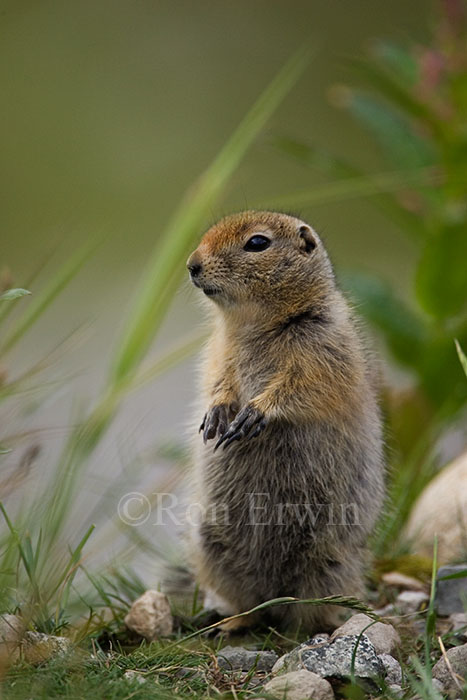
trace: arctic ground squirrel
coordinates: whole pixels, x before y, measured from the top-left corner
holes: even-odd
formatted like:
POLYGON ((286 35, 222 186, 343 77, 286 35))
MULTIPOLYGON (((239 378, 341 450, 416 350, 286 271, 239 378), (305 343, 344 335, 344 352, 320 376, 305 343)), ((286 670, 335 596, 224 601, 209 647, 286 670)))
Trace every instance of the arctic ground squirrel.
MULTIPOLYGON (((384 491, 382 431, 372 357, 365 348, 348 305, 337 286, 330 260, 319 236, 305 221, 282 213, 248 211, 226 217, 208 230, 186 264, 192 281, 209 300, 213 313, 213 330, 204 352, 198 409, 201 426, 194 449, 195 475, 193 501, 200 513, 190 539, 190 556, 198 583, 206 595, 206 605, 214 605, 222 615, 235 615, 268 600, 285 596, 306 599, 337 595, 362 595, 366 544, 381 509, 384 491)), ((338 622, 339 607, 296 604, 272 608, 274 624, 312 631, 335 627, 338 622)), ((258 614, 230 621, 223 628, 229 630, 257 623, 258 614)))

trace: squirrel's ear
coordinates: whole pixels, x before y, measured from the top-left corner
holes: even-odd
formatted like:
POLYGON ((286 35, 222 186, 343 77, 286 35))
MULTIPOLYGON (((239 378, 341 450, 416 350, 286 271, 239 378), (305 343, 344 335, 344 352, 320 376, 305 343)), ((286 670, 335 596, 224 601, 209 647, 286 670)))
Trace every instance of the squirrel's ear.
POLYGON ((301 240, 299 245, 303 253, 309 254, 317 247, 317 243, 312 231, 310 227, 306 225, 301 225, 298 230, 299 235, 301 240))

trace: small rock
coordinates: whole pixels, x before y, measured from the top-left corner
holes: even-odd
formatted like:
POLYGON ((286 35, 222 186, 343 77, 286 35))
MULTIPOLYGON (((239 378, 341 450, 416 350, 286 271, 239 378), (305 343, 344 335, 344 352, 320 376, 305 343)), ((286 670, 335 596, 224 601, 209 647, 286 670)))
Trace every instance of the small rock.
POLYGON ((147 680, 143 675, 138 672, 134 670, 127 670, 123 675, 124 678, 130 681, 135 681, 140 684, 144 684, 148 681, 147 680))
POLYGON ((157 638, 167 636, 171 634, 173 630, 173 620, 168 599, 166 595, 156 590, 148 590, 134 602, 124 620, 127 628, 135 632, 150 642, 157 638))
POLYGON ((435 603, 438 614, 442 616, 454 613, 463 613, 467 606, 467 577, 452 579, 443 581, 439 579, 445 576, 462 572, 467 570, 467 564, 453 566, 445 566, 440 568, 437 573, 437 587, 435 599, 435 603))
POLYGON ((287 699, 288 700, 334 700, 334 694, 330 683, 319 676, 315 673, 304 670, 300 670, 282 675, 272 679, 263 688, 268 694, 281 700, 287 699))
POLYGON ((300 664, 301 652, 305 649, 315 648, 329 643, 330 639, 330 635, 326 633, 319 633, 301 644, 290 652, 280 657, 274 665, 272 669, 272 674, 277 675, 287 670, 291 670, 300 668, 300 664))
POLYGON ((460 639, 467 640, 467 613, 454 613, 449 616, 449 622, 451 626, 451 631, 455 633, 460 639))
POLYGON ((34 665, 42 663, 53 657, 66 655, 71 649, 71 643, 69 639, 64 637, 44 634, 39 632, 29 631, 25 633, 21 646, 21 656, 27 662, 34 665))
POLYGON ((4 652, 12 661, 19 657, 19 650, 20 644, 25 628, 23 620, 19 616, 12 614, 6 614, 0 617, 0 653, 3 657, 4 652))
POLYGON ((458 685, 455 680, 443 657, 440 658, 433 668, 432 673, 433 678, 437 679, 442 683, 444 692, 449 693, 455 693, 462 694, 461 690, 465 682, 461 680, 467 676, 467 644, 447 650, 446 654, 454 673, 458 676, 458 685))
POLYGON ((394 684, 401 685, 402 681, 402 670, 400 665, 398 661, 390 655, 385 653, 386 654, 380 654, 379 658, 383 665, 386 673, 385 678, 387 684, 394 684))
POLYGON ((404 694, 404 692, 402 688, 399 684, 391 684, 387 686, 390 691, 391 691, 392 695, 398 698, 402 698, 404 694))
POLYGON ((278 659, 278 655, 274 652, 269 650, 261 651, 248 650, 242 647, 225 646, 218 654, 217 659, 219 667, 228 670, 237 670, 248 671, 254 667, 258 671, 264 671, 269 672, 272 668, 278 659))
POLYGON ((434 536, 438 535, 438 561, 442 563, 458 560, 463 556, 465 545, 465 527, 463 519, 460 515, 467 512, 467 451, 445 467, 443 467, 424 489, 414 505, 405 532, 406 538, 412 541, 414 550, 418 554, 431 558, 433 553, 433 544, 434 536))
MULTIPOLYGON (((384 667, 377 655, 374 646, 364 633, 359 640, 359 635, 338 636, 327 644, 317 645, 313 647, 302 645, 280 659, 282 662, 278 672, 286 672, 304 669, 315 673, 324 678, 350 679, 351 675, 352 658, 354 653, 355 645, 359 642, 355 658, 355 676, 362 680, 373 679, 384 676, 384 667)), ((273 672, 277 672, 275 665, 273 672)))
POLYGON ((356 614, 340 627, 336 629, 332 635, 331 639, 341 636, 352 635, 358 635, 365 629, 364 633, 370 640, 375 648, 377 654, 392 654, 401 642, 399 634, 392 625, 379 622, 375 622, 368 616, 364 614, 356 614))
POLYGON ((401 614, 410 614, 418 612, 429 600, 429 596, 425 592, 407 591, 403 591, 396 597, 395 605, 401 614))
POLYGON ((424 583, 415 578, 396 571, 392 571, 382 575, 382 581, 387 585, 405 590, 422 591, 425 589, 424 583))

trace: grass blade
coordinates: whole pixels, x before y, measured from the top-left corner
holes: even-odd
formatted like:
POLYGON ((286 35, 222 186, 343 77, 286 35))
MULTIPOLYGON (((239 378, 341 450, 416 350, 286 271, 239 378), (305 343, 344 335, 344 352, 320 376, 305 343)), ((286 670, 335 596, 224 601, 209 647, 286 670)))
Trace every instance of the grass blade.
POLYGON ((78 569, 81 555, 83 549, 95 528, 93 523, 88 529, 83 537, 75 549, 71 553, 70 559, 58 583, 56 590, 64 583, 63 595, 59 596, 56 609, 56 622, 58 623, 61 607, 66 608, 68 600, 70 589, 78 569))
POLYGON ((409 186, 431 186, 437 183, 441 176, 435 168, 428 167, 414 169, 380 173, 369 176, 362 176, 350 177, 337 181, 315 186, 311 189, 304 190, 273 198, 262 206, 275 208, 281 210, 297 209, 304 207, 333 203, 351 199, 399 191, 409 186))
POLYGON ((420 661, 416 656, 412 656, 410 660, 415 672, 417 672, 420 679, 419 681, 412 673, 408 673, 408 678, 412 691, 418 695, 422 700, 442 700, 443 696, 433 685, 432 680, 431 667, 423 666, 420 661))
POLYGON ((436 585, 437 563, 437 553, 438 545, 437 536, 435 536, 433 546, 433 557, 432 572, 429 603, 426 620, 425 637, 425 666, 431 677, 431 667, 430 662, 431 642, 435 632, 436 618, 435 603, 436 585))
POLYGON ((31 550, 26 551, 24 547, 19 534, 13 525, 5 509, 4 505, 0 501, 0 509, 17 549, 20 559, 22 562, 35 596, 38 600, 39 596, 39 588, 34 569, 34 559, 31 550))
POLYGON ((467 576, 467 569, 462 570, 462 571, 452 574, 440 577, 436 580, 440 581, 443 581, 462 578, 466 578, 467 576))
POLYGON ((301 599, 292 597, 284 597, 272 599, 264 602, 244 612, 234 615, 225 618, 208 626, 198 630, 167 646, 166 650, 198 636, 208 631, 215 629, 226 622, 244 617, 271 607, 277 606, 302 604, 315 606, 326 605, 332 605, 344 607, 362 612, 377 621, 381 618, 367 605, 358 599, 351 596, 343 596, 335 595, 322 598, 301 599))
POLYGON ((457 339, 455 339, 455 344, 459 359, 465 374, 466 374, 467 377, 467 357, 463 351, 457 339))

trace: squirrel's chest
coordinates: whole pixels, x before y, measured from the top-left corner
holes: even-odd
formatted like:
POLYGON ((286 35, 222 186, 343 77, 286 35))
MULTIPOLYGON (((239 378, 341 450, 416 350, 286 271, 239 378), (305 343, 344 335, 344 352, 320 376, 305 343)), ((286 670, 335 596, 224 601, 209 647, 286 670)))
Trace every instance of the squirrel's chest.
POLYGON ((240 349, 236 355, 235 362, 233 363, 234 385, 240 401, 247 401, 262 392, 272 377, 280 371, 280 363, 276 356, 272 355, 269 349, 259 343, 250 345, 251 347, 240 349))

